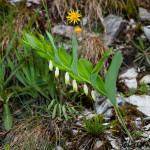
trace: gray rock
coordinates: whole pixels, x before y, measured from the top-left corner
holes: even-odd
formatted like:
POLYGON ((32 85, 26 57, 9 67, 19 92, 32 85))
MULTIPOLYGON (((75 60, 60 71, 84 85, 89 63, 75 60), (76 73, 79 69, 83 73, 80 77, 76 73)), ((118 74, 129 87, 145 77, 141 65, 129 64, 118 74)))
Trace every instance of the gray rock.
POLYGON ((53 150, 65 150, 60 146, 55 146, 57 147, 53 148, 53 150))
MULTIPOLYGON (((75 34, 75 29, 76 27, 64 25, 57 25, 53 27, 52 30, 53 34, 65 37, 66 38, 72 39, 73 34, 75 34)), ((81 37, 81 32, 77 34, 77 39, 81 37)))
POLYGON ((149 117, 150 117, 150 96, 144 95, 139 96, 135 95, 133 95, 131 96, 127 98, 126 97, 126 102, 130 103, 131 104, 137 106, 137 109, 145 115, 149 117))
POLYGON ((143 21, 150 21, 150 13, 148 12, 149 11, 141 7, 139 7, 139 16, 142 22, 143 21))
POLYGON ((35 4, 40 4, 41 0, 27 0, 27 2, 31 2, 35 4))
POLYGON ((97 141, 94 147, 97 148, 101 147, 103 145, 103 141, 99 141, 101 140, 97 141))
POLYGON ((122 17, 119 17, 112 14, 108 15, 105 19, 104 17, 104 25, 106 29, 106 40, 107 38, 106 43, 107 47, 108 46, 114 42, 114 41, 118 36, 123 27, 123 22, 122 17))
POLYGON ((77 133, 80 131, 76 130, 72 130, 74 136, 78 134, 77 133))
POLYGON ((144 81, 145 84, 150 84, 150 75, 144 75, 146 76, 142 77, 143 78, 139 81, 141 85, 144 81))
POLYGON ((120 145, 118 144, 119 143, 115 141, 117 140, 115 140, 111 141, 111 143, 112 147, 116 150, 119 150, 120 149, 120 145))
POLYGON ((145 35, 149 42, 150 42, 150 25, 148 26, 143 27, 143 30, 145 35))
MULTIPOLYGON (((96 92, 95 93, 96 97, 96 101, 94 106, 97 114, 102 114, 106 116, 106 117, 110 117, 112 113, 113 107, 113 106, 109 100, 109 99, 105 97, 100 95, 96 92)), ((116 97, 118 105, 120 105, 124 104, 124 98, 122 97, 118 94, 117 95, 117 99, 116 97)))
POLYGON ((118 78, 120 83, 124 83, 129 89, 136 89, 137 87, 137 82, 136 78, 138 74, 137 71, 138 70, 134 68, 130 68, 128 69, 123 73, 120 74, 118 78))

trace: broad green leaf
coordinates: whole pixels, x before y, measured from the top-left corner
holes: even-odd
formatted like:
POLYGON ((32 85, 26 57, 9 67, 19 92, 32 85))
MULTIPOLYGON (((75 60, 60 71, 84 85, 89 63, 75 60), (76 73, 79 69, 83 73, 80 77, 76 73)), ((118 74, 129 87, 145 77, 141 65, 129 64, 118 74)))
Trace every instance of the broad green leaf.
POLYGON ((60 59, 62 64, 66 66, 66 67, 70 69, 71 63, 71 56, 66 52, 67 51, 62 48, 60 48, 58 52, 58 55, 60 59))
POLYGON ((113 59, 109 68, 106 74, 105 83, 105 88, 107 95, 107 96, 112 104, 115 106, 117 106, 116 99, 116 83, 118 72, 123 60, 122 56, 120 51, 118 51, 113 58, 113 59))
POLYGON ((96 85, 96 80, 99 72, 102 68, 103 63, 106 57, 108 57, 111 53, 112 55, 112 49, 114 48, 110 48, 104 55, 97 64, 94 68, 91 75, 91 83, 94 88, 96 85))
POLYGON ((71 69, 73 73, 73 74, 77 75, 78 74, 77 61, 77 56, 78 44, 75 36, 73 34, 72 41, 72 56, 71 69))
POLYGON ((92 78, 90 78, 93 67, 93 65, 88 61, 84 59, 81 59, 77 61, 78 72, 81 77, 86 80, 86 82, 90 83, 91 79, 92 78))
POLYGON ((12 119, 12 115, 10 111, 8 103, 4 104, 4 117, 3 115, 4 119, 3 117, 4 122, 4 126, 7 131, 9 131, 12 127, 13 120, 12 119))
POLYGON ((101 77, 100 76, 99 74, 97 77, 96 83, 96 87, 95 88, 97 92, 101 95, 106 96, 105 84, 104 83, 101 77))
POLYGON ((58 56, 56 47, 55 47, 52 36, 50 34, 47 30, 46 33, 49 39, 51 45, 53 49, 55 54, 55 58, 54 59, 56 63, 61 64, 61 62, 58 56))

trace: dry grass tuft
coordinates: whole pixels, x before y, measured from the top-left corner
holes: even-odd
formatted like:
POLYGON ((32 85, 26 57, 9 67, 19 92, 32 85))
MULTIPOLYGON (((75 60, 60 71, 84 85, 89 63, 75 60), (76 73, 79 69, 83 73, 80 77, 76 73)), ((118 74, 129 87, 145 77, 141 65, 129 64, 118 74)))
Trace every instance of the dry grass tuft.
MULTIPOLYGON (((87 35, 86 36, 83 41, 83 50, 82 47, 82 43, 80 43, 80 47, 79 47, 81 55, 81 58, 84 58, 92 63, 94 67, 96 65, 106 52, 108 49, 109 48, 105 46, 103 40, 100 38, 101 37, 94 34, 89 34, 87 35)), ((104 63, 103 67, 103 71, 100 72, 101 76, 104 77, 105 75, 106 70, 108 66, 107 63, 104 63)))

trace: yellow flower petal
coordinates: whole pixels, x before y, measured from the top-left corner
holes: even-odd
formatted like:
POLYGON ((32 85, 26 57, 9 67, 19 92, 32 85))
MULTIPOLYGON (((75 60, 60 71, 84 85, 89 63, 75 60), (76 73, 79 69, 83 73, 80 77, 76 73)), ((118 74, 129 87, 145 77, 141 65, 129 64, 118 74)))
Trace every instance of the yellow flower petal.
POLYGON ((71 11, 67 13, 70 15, 66 17, 70 22, 71 23, 72 21, 75 25, 76 22, 78 25, 78 20, 79 22, 82 21, 78 18, 82 17, 81 13, 80 15, 78 10, 76 11, 72 10, 74 11, 69 10, 71 11))

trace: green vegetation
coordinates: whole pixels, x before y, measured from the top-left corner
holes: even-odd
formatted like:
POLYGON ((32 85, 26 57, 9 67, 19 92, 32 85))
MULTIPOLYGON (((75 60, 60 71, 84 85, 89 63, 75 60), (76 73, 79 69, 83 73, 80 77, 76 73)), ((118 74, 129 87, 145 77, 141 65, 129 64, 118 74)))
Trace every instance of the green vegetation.
POLYGON ((83 131, 84 129, 86 133, 86 135, 91 135, 93 137, 101 137, 99 138, 103 139, 105 133, 104 133, 108 128, 109 126, 110 128, 110 124, 106 125, 104 125, 105 121, 104 120, 104 116, 100 115, 95 115, 94 117, 88 120, 89 119, 87 119, 82 120, 84 121, 85 127, 83 127, 83 131))
POLYGON ((139 61, 139 65, 141 65, 144 60, 146 59, 147 62, 150 67, 150 47, 146 48, 145 48, 143 40, 139 37, 138 38, 139 44, 136 44, 133 40, 132 43, 139 52, 136 56, 134 62, 135 62, 139 61))

